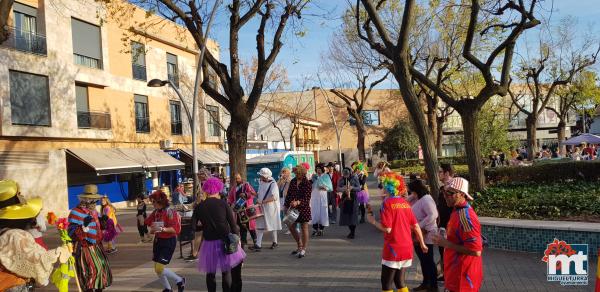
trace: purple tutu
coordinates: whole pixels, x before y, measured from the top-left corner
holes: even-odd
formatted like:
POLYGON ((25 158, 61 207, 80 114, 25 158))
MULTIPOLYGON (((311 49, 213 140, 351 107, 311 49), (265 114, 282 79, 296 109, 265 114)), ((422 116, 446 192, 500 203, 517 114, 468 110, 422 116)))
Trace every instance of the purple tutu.
POLYGON ((204 240, 200 248, 197 266, 198 270, 203 273, 214 273, 228 271, 240 264, 245 259, 246 255, 240 244, 236 253, 230 254, 225 254, 223 247, 223 240, 204 240))
POLYGON ((103 241, 106 242, 110 242, 112 241, 117 237, 118 233, 115 227, 115 225, 112 219, 108 219, 106 223, 106 228, 107 229, 103 230, 103 241))
POLYGON ((367 204, 369 201, 369 196, 367 191, 366 190, 362 190, 357 193, 357 199, 359 203, 363 204, 367 204))

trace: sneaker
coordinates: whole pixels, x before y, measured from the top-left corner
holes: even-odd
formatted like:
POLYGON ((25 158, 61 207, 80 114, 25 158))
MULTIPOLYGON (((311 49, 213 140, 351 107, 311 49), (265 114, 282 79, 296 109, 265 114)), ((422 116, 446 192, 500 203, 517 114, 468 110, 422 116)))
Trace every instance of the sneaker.
POLYGON ((301 249, 299 249, 292 251, 291 254, 292 255, 294 256, 299 254, 300 250, 301 249))
POLYGON ((115 247, 114 249, 107 250, 106 253, 109 254, 113 254, 117 252, 118 251, 115 247))
POLYGON ((195 256, 191 255, 189 256, 185 258, 184 257, 184 261, 188 262, 192 262, 196 260, 197 258, 195 256))
POLYGON ((178 291, 179 292, 183 292, 185 288, 186 280, 183 276, 181 281, 177 283, 178 291))
POLYGON ((162 290, 162 292, 171 292, 173 291, 169 289, 166 289, 162 290))
POLYGON ((440 282, 444 282, 444 276, 443 275, 439 277, 438 277, 437 281, 440 282))
POLYGON ((286 230, 283 234, 285 235, 289 235, 292 233, 288 230, 290 229, 286 230))
POLYGON ((361 224, 365 223, 365 218, 363 217, 362 216, 359 222, 359 224, 361 224))
POLYGON ((304 249, 302 250, 298 253, 298 258, 302 258, 306 256, 305 255, 306 253, 304 249))
POLYGON ((278 247, 278 243, 274 242, 273 242, 271 247, 269 248, 274 249, 276 249, 278 247))
POLYGON ((316 230, 312 232, 311 236, 313 237, 318 236, 318 231, 316 230))
POLYGON ((329 224, 330 222, 330 225, 336 224, 336 220, 330 220, 329 224))
POLYGON ((347 235, 347 238, 350 239, 354 239, 355 238, 355 234, 351 233, 347 235))
POLYGON ((254 246, 249 247, 249 251, 250 250, 257 252, 260 252, 262 248, 259 246, 255 244, 254 246))
POLYGON ((317 232, 317 236, 322 237, 324 234, 324 230, 320 230, 317 232))

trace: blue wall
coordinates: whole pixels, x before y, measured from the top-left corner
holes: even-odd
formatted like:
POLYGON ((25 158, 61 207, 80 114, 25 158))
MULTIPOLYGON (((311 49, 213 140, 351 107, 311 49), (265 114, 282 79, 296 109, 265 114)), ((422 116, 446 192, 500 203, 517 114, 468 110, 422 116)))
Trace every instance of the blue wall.
MULTIPOLYGON (((107 195, 112 202, 119 202, 126 201, 128 197, 128 182, 126 181, 119 182, 114 175, 112 181, 108 183, 95 184, 98 186, 98 194, 103 195, 107 195)), ((68 187, 68 196, 69 208, 75 207, 79 202, 78 196, 83 192, 83 185, 74 185, 68 187)), ((152 179, 147 179, 145 183, 148 191, 152 189, 152 179)))

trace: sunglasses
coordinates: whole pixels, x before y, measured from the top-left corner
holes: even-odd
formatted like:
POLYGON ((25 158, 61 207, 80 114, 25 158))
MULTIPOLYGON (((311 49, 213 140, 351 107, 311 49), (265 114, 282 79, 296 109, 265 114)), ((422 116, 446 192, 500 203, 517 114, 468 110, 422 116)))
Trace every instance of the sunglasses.
POLYGON ((447 197, 451 197, 456 194, 460 192, 457 191, 449 190, 445 190, 444 192, 444 196, 447 197))

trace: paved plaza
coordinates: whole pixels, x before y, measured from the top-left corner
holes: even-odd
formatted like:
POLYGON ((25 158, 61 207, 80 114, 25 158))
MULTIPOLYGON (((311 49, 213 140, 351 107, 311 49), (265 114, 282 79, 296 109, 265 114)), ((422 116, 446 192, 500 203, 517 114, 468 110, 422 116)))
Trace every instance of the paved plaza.
MULTIPOLYGON (((326 229, 325 236, 321 238, 313 238, 309 243, 306 257, 302 259, 290 256, 290 252, 296 247, 290 235, 279 234, 279 248, 275 250, 265 249, 261 252, 249 251, 243 270, 244 291, 251 292, 267 291, 271 292, 298 291, 332 292, 363 291, 380 291, 379 277, 380 269, 380 253, 383 240, 381 235, 374 227, 367 223, 357 227, 357 237, 353 240, 346 239, 347 228, 333 225, 326 229)), ((542 256, 538 254, 485 249, 483 254, 484 260, 484 280, 482 291, 592 291, 596 272, 597 259, 590 260, 590 284, 584 287, 562 287, 557 283, 546 282, 546 265, 540 260, 542 256)), ((137 244, 138 238, 133 210, 121 210, 118 221, 124 225, 125 231, 118 239, 118 253, 109 256, 113 270, 114 282, 108 291, 161 291, 162 289, 156 278, 151 260, 151 244, 137 244)), ((169 267, 187 279, 187 291, 206 291, 204 276, 195 269, 195 264, 186 262, 179 258, 179 249, 169 267)), ((417 287, 421 278, 417 256, 407 276, 409 287, 417 287)), ((50 230, 47 241, 51 245, 55 245, 54 232, 50 230)), ((263 246, 271 246, 270 236, 265 235, 263 246)), ((190 253, 190 246, 185 246, 184 256, 190 253)), ((53 291, 50 286, 44 291, 53 291)))

